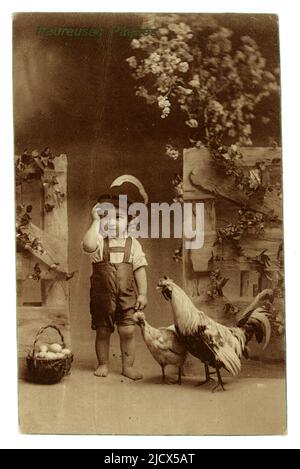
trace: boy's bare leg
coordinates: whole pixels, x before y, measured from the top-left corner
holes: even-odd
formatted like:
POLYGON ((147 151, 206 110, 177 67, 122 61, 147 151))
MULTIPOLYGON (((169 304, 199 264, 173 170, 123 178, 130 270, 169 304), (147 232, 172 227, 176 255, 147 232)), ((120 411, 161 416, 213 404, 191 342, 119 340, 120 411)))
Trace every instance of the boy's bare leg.
POLYGON ((95 345, 96 353, 98 360, 98 366, 94 373, 95 376, 100 377, 107 377, 108 373, 109 352, 110 338, 111 332, 108 327, 99 327, 96 332, 96 340, 95 345))
POLYGON ((127 377, 131 379, 136 380, 142 379, 142 374, 137 371, 133 366, 135 358, 135 326, 128 325, 130 326, 118 326, 118 331, 120 338, 120 344, 122 356, 122 374, 127 377))

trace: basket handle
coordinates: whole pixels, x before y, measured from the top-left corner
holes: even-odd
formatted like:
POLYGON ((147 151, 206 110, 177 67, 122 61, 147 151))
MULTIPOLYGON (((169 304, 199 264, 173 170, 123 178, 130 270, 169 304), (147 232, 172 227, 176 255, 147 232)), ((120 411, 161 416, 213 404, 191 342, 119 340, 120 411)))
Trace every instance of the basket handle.
POLYGON ((33 358, 35 358, 36 349, 36 345, 42 334, 43 334, 46 329, 51 328, 57 331, 61 339, 63 348, 65 348, 65 344, 64 337, 62 333, 57 326, 51 325, 47 325, 49 326, 45 326, 40 329, 37 334, 35 340, 33 344, 33 358))

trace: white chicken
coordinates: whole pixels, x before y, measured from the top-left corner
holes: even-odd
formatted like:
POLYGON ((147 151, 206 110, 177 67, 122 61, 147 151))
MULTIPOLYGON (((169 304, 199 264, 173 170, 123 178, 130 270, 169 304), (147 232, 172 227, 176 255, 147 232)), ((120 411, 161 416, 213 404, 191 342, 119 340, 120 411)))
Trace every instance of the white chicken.
POLYGON ((165 298, 171 302, 175 325, 176 332, 188 351, 194 356, 198 358, 204 363, 205 367, 206 382, 210 381, 210 377, 209 366, 215 369, 218 379, 218 383, 213 390, 216 390, 221 387, 224 391, 224 385, 220 373, 220 368, 224 368, 233 375, 237 375, 241 368, 241 358, 243 354, 247 357, 247 350, 246 346, 254 334, 259 343, 265 338, 264 349, 270 340, 271 332, 270 323, 268 319, 267 311, 264 308, 255 306, 262 300, 273 300, 273 294, 272 290, 265 290, 259 294, 252 304, 246 309, 239 319, 236 327, 226 327, 215 321, 209 317, 202 311, 198 310, 186 293, 177 285, 171 280, 165 277, 159 281, 158 287, 162 292, 165 298))
POLYGON ((162 373, 162 379, 163 383, 171 383, 166 379, 165 370, 166 365, 173 365, 178 367, 178 379, 176 383, 181 384, 182 369, 186 358, 187 352, 185 347, 178 337, 177 333, 173 330, 174 326, 155 328, 150 325, 146 320, 144 312, 134 312, 133 319, 140 327, 143 339, 154 359, 158 362, 161 367, 162 373))

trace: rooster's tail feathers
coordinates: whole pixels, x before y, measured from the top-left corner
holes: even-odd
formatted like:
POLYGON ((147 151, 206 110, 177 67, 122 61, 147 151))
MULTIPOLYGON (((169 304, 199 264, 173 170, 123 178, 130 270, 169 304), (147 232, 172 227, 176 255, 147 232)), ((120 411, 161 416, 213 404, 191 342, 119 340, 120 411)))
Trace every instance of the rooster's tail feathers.
POLYGON ((262 342, 264 336, 265 337, 265 341, 263 346, 263 350, 266 348, 270 341, 271 335, 271 327, 270 322, 268 318, 267 312, 262 308, 255 309, 247 321, 247 325, 253 326, 255 335, 258 343, 262 342))
POLYGON ((217 357, 218 359, 222 364, 228 372, 235 376, 240 372, 241 368, 241 363, 240 359, 233 349, 229 346, 225 346, 218 349, 217 353, 217 357))

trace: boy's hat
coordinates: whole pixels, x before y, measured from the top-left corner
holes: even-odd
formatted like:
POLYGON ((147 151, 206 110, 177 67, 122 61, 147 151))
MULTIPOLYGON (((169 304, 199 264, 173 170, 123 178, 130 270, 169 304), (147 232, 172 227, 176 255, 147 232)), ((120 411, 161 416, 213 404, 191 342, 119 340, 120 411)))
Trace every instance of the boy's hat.
POLYGON ((119 195, 127 195, 127 204, 129 205, 132 203, 139 202, 147 204, 148 202, 148 196, 141 181, 134 176, 130 175, 122 175, 115 179, 107 192, 99 196, 98 201, 100 203, 110 203, 117 207, 119 206, 119 195))

